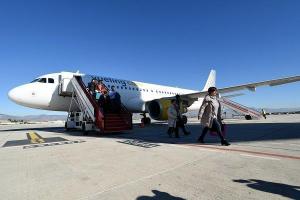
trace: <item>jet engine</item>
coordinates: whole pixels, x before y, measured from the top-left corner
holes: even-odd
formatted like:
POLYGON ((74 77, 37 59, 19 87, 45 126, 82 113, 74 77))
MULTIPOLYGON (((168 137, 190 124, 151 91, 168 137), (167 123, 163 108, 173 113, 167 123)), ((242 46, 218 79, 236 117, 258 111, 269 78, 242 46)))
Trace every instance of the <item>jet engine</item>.
MULTIPOLYGON (((149 102, 147 107, 148 109, 149 114, 152 119, 159 120, 166 120, 168 119, 168 115, 167 113, 168 109, 171 104, 171 100, 163 99, 159 99, 157 100, 153 100, 149 102)), ((181 105, 181 113, 183 113, 187 112, 187 111, 186 107, 182 106, 182 103, 181 105)))

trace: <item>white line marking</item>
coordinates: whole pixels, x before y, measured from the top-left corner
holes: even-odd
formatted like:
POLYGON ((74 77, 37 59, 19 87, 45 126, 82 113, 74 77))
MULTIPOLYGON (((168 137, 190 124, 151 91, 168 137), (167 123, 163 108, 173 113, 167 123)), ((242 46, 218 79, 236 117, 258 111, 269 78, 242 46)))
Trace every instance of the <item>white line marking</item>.
POLYGON ((249 154, 239 154, 242 156, 250 157, 259 158, 271 160, 278 160, 278 161, 281 159, 275 158, 262 156, 258 156, 249 154))

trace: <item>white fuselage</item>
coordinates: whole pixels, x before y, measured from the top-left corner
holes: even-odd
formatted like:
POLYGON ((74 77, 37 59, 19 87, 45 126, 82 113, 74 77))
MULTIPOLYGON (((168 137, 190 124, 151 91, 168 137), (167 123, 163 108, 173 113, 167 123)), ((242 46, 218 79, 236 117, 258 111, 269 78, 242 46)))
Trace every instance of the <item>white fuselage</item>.
MULTIPOLYGON (((67 78, 71 79, 74 75, 80 75, 84 77, 86 75, 67 72, 62 72, 60 73, 56 73, 44 75, 39 77, 30 83, 19 86, 9 91, 8 95, 11 100, 21 105, 33 108, 57 111, 69 111, 71 101, 71 97, 59 95, 59 86, 63 78, 67 78)), ((104 77, 99 76, 103 79, 103 83, 108 87, 115 85, 116 91, 120 93, 122 102, 130 112, 136 113, 147 112, 146 102, 164 97, 173 97, 177 94, 185 94, 197 92, 198 91, 165 86, 134 81, 129 81, 104 77)), ((190 105, 189 109, 199 109, 200 103, 202 102, 202 98, 190 105)), ((75 103, 71 109, 77 109, 75 103)))

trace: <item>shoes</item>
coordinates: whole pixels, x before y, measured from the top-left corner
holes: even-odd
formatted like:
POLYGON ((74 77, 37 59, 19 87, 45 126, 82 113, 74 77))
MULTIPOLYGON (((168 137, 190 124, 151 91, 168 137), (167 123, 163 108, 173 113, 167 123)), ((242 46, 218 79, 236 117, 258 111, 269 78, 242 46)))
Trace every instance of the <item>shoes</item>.
POLYGON ((229 146, 230 144, 228 141, 224 140, 222 140, 221 143, 221 145, 225 146, 229 146))

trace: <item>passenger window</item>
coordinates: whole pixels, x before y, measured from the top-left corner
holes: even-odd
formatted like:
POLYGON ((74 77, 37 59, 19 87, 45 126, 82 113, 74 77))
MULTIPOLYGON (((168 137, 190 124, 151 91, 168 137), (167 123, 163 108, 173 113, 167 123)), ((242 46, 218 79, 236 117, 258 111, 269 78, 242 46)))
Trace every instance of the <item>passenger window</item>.
POLYGON ((47 82, 46 78, 40 78, 38 81, 38 82, 45 83, 47 82))
POLYGON ((48 78, 48 83, 54 83, 54 79, 52 78, 48 78))

